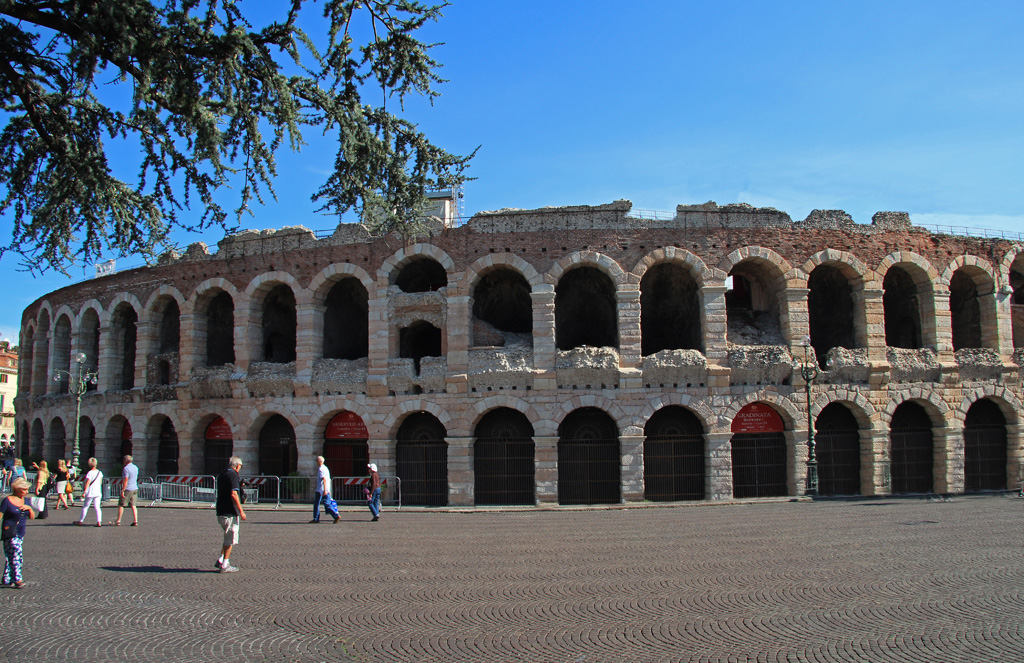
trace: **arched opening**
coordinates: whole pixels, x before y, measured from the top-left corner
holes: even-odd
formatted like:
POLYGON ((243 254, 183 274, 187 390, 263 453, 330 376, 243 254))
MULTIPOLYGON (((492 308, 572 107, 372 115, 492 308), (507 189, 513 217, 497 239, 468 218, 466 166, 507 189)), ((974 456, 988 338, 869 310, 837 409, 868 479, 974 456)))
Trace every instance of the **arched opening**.
POLYGON ((896 494, 911 493, 933 493, 934 465, 934 453, 932 421, 925 409, 919 404, 912 402, 905 402, 898 406, 893 414, 890 426, 891 456, 890 462, 892 492, 896 494))
POLYGON ((263 360, 272 363, 288 363, 296 360, 296 329, 297 325, 296 304, 294 294, 287 285, 281 284, 271 289, 264 299, 262 316, 263 360))
POLYGON ((528 334, 532 332, 532 305, 529 282, 518 272, 508 267, 500 267, 492 270, 480 277, 473 290, 472 314, 474 318, 472 344, 477 345, 504 345, 505 339, 501 334, 494 334, 494 331, 521 334, 528 334), (493 330, 487 330, 488 324, 493 330))
POLYGON ((178 459, 179 455, 179 445, 177 432, 170 418, 165 417, 161 420, 157 453, 157 475, 175 475, 179 473, 178 459))
POLYGON ((991 400, 983 399, 972 404, 966 415, 963 433, 965 448, 965 491, 972 492, 990 490, 1005 490, 1007 486, 1007 437, 1006 420, 999 406, 991 400))
POLYGON ((160 385, 167 385, 171 384, 171 365, 169 361, 165 360, 160 360, 158 363, 158 370, 157 383, 160 385))
MULTIPOLYGON (((27 394, 32 394, 33 378, 33 347, 35 335, 34 329, 30 327, 23 332, 21 339, 21 347, 19 355, 19 364, 18 393, 27 394)), ((28 443, 28 436, 22 437, 23 445, 28 443)))
POLYGON ((736 498, 774 497, 787 495, 787 450, 783 421, 777 412, 769 405, 758 402, 746 405, 737 414, 732 423, 731 451, 733 470, 733 493, 736 498))
POLYGON ((159 354, 175 353, 179 353, 180 337, 180 311, 177 302, 172 298, 166 298, 160 317, 159 334, 159 354))
POLYGON ((36 419, 33 423, 31 433, 31 445, 29 451, 23 455, 41 458, 44 456, 44 428, 41 419, 36 419))
POLYGON ((809 325, 811 344, 814 348, 819 365, 824 369, 827 352, 836 346, 849 349, 856 348, 853 292, 850 282, 841 270, 831 265, 819 265, 811 273, 808 279, 808 295, 809 325))
POLYGON ((32 383, 33 387, 32 395, 44 395, 47 391, 51 377, 48 373, 50 357, 50 349, 49 345, 51 329, 49 314, 44 310, 39 315, 39 322, 36 331, 36 351, 34 356, 33 375, 32 383))
POLYGON ((1010 271, 1010 285, 1013 291, 1011 299, 1012 337, 1014 348, 1024 348, 1024 253, 1020 253, 1014 261, 1010 271))
MULTIPOLYGON (((100 338, 98 313, 94 309, 90 308, 83 313, 80 328, 80 342, 86 357, 84 364, 88 371, 97 372, 100 352, 100 338)), ((97 389, 97 381, 87 382, 87 391, 93 391, 97 389)))
POLYGON ((404 504, 431 506, 443 506, 448 504, 447 448, 445 427, 431 413, 419 412, 408 415, 397 432, 396 451, 396 469, 401 481, 401 497, 404 504))
POLYGON ((691 411, 679 406, 667 406, 657 411, 648 421, 645 427, 644 456, 644 476, 645 500, 657 501, 701 500, 706 497, 705 478, 705 444, 703 424, 691 411))
POLYGON ((358 279, 349 277, 338 281, 330 290, 325 300, 323 336, 323 357, 328 358, 352 360, 368 356, 368 294, 366 289, 358 279))
POLYGON ((977 267, 962 267, 955 272, 950 280, 949 293, 953 350, 980 348, 986 347, 985 340, 985 325, 991 323, 994 304, 990 301, 994 289, 990 277, 977 267))
POLYGON ((326 427, 323 451, 325 462, 333 477, 360 477, 369 475, 367 467, 369 461, 368 430, 360 416, 352 412, 344 411, 334 416, 326 427))
POLYGON ((79 467, 85 467, 85 459, 93 457, 97 457, 96 434, 92 421, 89 418, 82 416, 79 421, 79 446, 80 456, 79 467))
POLYGON ((702 313, 699 298, 698 284, 691 274, 677 264, 665 262, 655 265, 646 271, 640 285, 642 352, 644 356, 664 350, 689 349, 702 350, 702 313))
POLYGON ((208 300, 203 318, 205 322, 205 342, 206 358, 205 365, 210 368, 234 363, 235 359, 234 350, 234 306, 232 297, 226 291, 220 291, 208 300))
POLYGON ((476 505, 535 505, 535 447, 533 439, 534 430, 526 416, 512 408, 497 408, 484 415, 476 426, 474 450, 475 500, 476 505))
POLYGON ((780 313, 779 294, 781 275, 775 266, 756 259, 746 259, 735 265, 729 273, 726 283, 727 291, 725 295, 727 316, 728 342, 739 346, 781 345, 786 342, 780 325, 780 313))
POLYGON ((124 456, 133 454, 133 431, 129 421, 124 420, 120 430, 119 441, 120 441, 119 450, 119 458, 123 459, 124 456))
POLYGON ((567 415, 559 427, 558 456, 558 498, 560 504, 612 504, 621 502, 621 461, 617 427, 610 415, 597 408, 588 407, 575 410, 567 415))
POLYGON ((44 459, 49 459, 64 458, 66 454, 66 442, 67 436, 64 424, 62 420, 56 418, 51 421, 48 431, 46 446, 44 452, 44 459))
POLYGON ((115 353, 113 360, 114 368, 113 375, 114 381, 112 386, 113 390, 127 390, 135 387, 135 371, 137 336, 137 326, 138 316, 135 310, 128 303, 122 303, 117 306, 112 317, 112 330, 115 353))
POLYGON ((295 433, 292 425, 283 415, 275 414, 270 417, 261 429, 259 436, 259 474, 264 475, 286 477, 297 470, 297 449, 295 433))
POLYGON ((619 347, 617 313, 614 282, 605 273, 594 267, 582 266, 569 271, 560 278, 555 290, 556 342, 558 350, 569 350, 581 346, 604 347, 619 347))
POLYGON ((412 358, 416 375, 420 373, 422 357, 442 357, 442 334, 440 329, 425 321, 419 320, 404 328, 399 330, 399 349, 401 358, 412 358))
POLYGON ((921 304, 918 294, 918 287, 908 271, 899 266, 893 266, 886 272, 883 282, 883 302, 886 345, 894 348, 917 349, 923 347, 921 316, 921 304))
POLYGON ((850 495, 859 495, 861 491, 860 473, 861 469, 860 430, 856 417, 850 409, 841 403, 830 403, 821 412, 815 420, 816 455, 818 464, 819 494, 827 496, 850 495))
POLYGON ((394 282, 404 293, 418 293, 436 291, 447 286, 447 274, 444 268, 437 260, 424 256, 416 256, 402 266, 394 282))
POLYGON ((65 315, 61 315, 55 324, 53 345, 54 351, 54 368, 63 371, 55 376, 57 380, 57 391, 60 395, 69 393, 69 371, 73 370, 71 364, 71 324, 69 318, 65 315))
POLYGON ((223 417, 217 416, 207 426, 204 432, 204 474, 217 476, 228 466, 228 462, 233 453, 233 435, 231 427, 223 417))

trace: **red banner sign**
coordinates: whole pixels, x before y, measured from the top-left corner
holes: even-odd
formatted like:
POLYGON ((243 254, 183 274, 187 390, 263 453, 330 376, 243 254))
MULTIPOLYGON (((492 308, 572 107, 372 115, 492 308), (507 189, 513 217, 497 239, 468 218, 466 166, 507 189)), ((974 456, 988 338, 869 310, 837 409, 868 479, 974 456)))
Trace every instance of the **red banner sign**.
POLYGON ((333 418, 326 428, 325 439, 329 440, 338 439, 369 439, 368 430, 360 417, 354 413, 350 412, 341 412, 333 418))
POLYGON ((783 422, 780 416, 775 410, 765 403, 756 402, 746 405, 738 412, 731 425, 731 432, 736 433, 767 433, 782 432, 784 428, 783 422))
POLYGON ((205 435, 205 440, 232 440, 233 436, 230 426, 223 417, 217 417, 207 427, 205 435))

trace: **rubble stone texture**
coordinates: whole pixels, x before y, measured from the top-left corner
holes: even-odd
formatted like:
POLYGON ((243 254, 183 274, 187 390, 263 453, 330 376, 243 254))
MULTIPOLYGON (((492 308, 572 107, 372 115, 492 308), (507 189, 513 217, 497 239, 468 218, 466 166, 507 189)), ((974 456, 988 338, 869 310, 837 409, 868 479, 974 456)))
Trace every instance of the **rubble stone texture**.
POLYGON ((432 441, 441 476, 406 477, 443 503, 475 505, 477 489, 512 476, 529 482, 528 503, 671 500, 672 486, 685 479, 709 500, 726 500, 745 490, 743 439, 732 434, 739 413, 761 403, 781 419, 782 479, 774 494, 803 495, 807 470, 808 405, 803 372, 814 373, 809 402, 825 476, 835 427, 853 420, 855 468, 843 491, 876 496, 911 486, 938 494, 1017 486, 1021 477, 1021 347, 1024 336, 1024 243, 1001 239, 939 235, 913 226, 904 212, 881 212, 862 225, 840 210, 815 210, 802 222, 772 208, 716 204, 680 205, 671 219, 632 214, 629 200, 603 205, 481 212, 457 228, 436 221, 427 237, 373 237, 361 226, 343 225, 323 239, 303 227, 243 232, 223 239, 213 253, 200 242, 149 267, 104 276, 49 293, 25 309, 22 320, 17 435, 25 455, 68 456, 73 442, 75 403, 65 383, 50 379, 56 369, 76 370, 75 353, 83 352, 99 383, 81 399, 83 448, 94 448, 103 470, 117 468, 123 435, 129 435, 136 461, 148 476, 175 464, 180 474, 207 472, 207 428, 222 417, 231 428, 231 448, 253 472, 274 466, 268 422, 298 460, 291 471, 310 475, 331 421, 342 412, 355 413, 368 429, 367 454, 388 476, 404 467, 400 445, 432 441), (505 410, 523 414, 531 431, 512 417, 493 430, 526 457, 489 456, 475 430, 486 414, 505 410), (693 438, 682 417, 656 435, 646 428, 653 415, 667 407, 695 414, 702 430, 693 438), (593 473, 589 464, 608 448, 595 446, 581 467, 570 453, 612 429, 613 460, 593 473), (923 468, 907 461, 906 428, 931 437, 923 468), (996 456, 972 461, 977 429, 999 440, 996 456), (969 413, 980 400, 996 404, 983 421, 969 413), (600 494, 599 498, 569 494, 572 481, 600 494), (822 416, 829 404, 840 404, 851 416, 822 416), (978 484, 979 461, 993 474, 978 484), (176 434, 176 448, 161 439, 176 434))

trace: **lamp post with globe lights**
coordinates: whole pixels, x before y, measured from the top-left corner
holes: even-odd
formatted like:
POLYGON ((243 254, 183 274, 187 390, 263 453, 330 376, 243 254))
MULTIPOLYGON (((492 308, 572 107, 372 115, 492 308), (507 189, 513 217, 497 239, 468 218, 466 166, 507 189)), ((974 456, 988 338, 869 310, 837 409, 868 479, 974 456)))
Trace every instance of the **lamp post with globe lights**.
POLYGON ((69 382, 69 392, 76 398, 76 413, 74 427, 74 442, 71 465, 76 476, 79 470, 80 450, 80 417, 82 396, 88 391, 89 385, 97 384, 97 372, 88 370, 85 364, 87 357, 85 353, 78 352, 74 359, 77 365, 77 371, 71 371, 60 369, 55 369, 53 377, 54 381, 59 382, 66 377, 69 382))
POLYGON ((812 352, 810 336, 804 336, 802 342, 804 355, 800 367, 801 375, 805 382, 805 387, 807 414, 807 439, 808 451, 806 487, 805 495, 809 497, 816 497, 818 493, 818 470, 816 452, 816 446, 813 421, 811 409, 811 389, 813 382, 819 374, 816 358, 812 352))

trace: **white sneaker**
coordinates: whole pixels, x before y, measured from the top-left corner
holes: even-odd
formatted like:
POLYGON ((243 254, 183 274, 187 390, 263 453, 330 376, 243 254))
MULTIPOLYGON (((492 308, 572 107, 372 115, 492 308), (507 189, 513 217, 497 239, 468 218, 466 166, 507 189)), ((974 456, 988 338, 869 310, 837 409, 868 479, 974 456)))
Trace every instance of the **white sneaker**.
POLYGON ((231 573, 239 571, 238 567, 233 566, 229 565, 225 565, 220 568, 220 573, 231 573))

